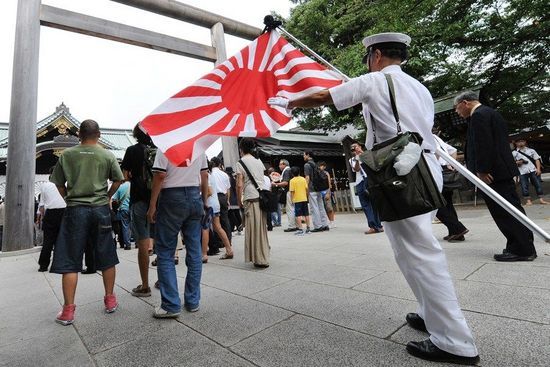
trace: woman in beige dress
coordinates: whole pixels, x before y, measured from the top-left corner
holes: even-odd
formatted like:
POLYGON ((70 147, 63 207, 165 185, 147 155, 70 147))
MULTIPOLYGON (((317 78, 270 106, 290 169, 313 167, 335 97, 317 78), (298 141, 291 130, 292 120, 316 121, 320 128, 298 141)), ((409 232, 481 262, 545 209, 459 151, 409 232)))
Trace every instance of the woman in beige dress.
POLYGON ((254 150, 255 144, 254 140, 247 138, 243 138, 239 145, 241 160, 236 164, 237 182, 237 196, 239 206, 244 207, 245 215, 245 241, 244 245, 245 255, 245 262, 253 262, 255 267, 262 268, 267 268, 269 264, 270 249, 267 232, 267 221, 265 213, 261 211, 259 203, 259 194, 258 189, 253 181, 260 185, 260 189, 264 189, 264 166, 262 162, 251 154, 254 150), (245 172, 247 168, 249 173, 245 172))

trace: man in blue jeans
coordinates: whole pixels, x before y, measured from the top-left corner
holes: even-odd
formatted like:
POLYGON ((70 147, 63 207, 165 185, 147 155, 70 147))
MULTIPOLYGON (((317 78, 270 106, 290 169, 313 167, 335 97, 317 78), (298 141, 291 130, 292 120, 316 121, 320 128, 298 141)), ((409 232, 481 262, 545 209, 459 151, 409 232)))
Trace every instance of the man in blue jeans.
POLYGON ((356 142, 350 146, 351 151, 354 156, 349 160, 352 170, 356 172, 355 189, 368 222, 369 230, 365 231, 365 234, 370 234, 382 232, 384 231, 376 209, 374 208, 367 191, 367 176, 363 169, 361 168, 358 157, 363 151, 360 145, 356 142))
POLYGON ((199 311, 200 293, 200 283, 202 271, 201 232, 201 219, 207 206, 208 188, 208 167, 206 155, 200 156, 186 167, 178 167, 172 164, 159 149, 156 154, 155 161, 153 165, 153 182, 150 201, 147 216, 150 223, 155 223, 155 247, 157 255, 157 268, 159 284, 161 295, 161 305, 155 309, 153 316, 157 318, 177 318, 181 311, 181 301, 179 296, 174 256, 177 245, 178 232, 182 232, 186 253, 187 274, 185 279, 184 306, 187 311, 194 312, 199 311))
POLYGON ((539 199, 541 204, 550 204, 543 199, 542 183, 540 178, 542 171, 541 158, 535 150, 527 147, 525 139, 520 139, 515 141, 516 149, 512 152, 520 173, 520 181, 523 199, 526 199, 526 205, 532 205, 532 203, 529 191, 529 181, 534 186, 537 196, 539 199))

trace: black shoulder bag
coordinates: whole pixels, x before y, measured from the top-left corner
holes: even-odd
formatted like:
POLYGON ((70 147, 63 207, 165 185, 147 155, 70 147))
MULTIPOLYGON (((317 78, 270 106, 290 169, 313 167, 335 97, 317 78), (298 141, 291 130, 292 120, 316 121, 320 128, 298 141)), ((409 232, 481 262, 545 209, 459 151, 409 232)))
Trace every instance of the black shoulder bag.
POLYGON ((250 180, 253 184, 257 190, 259 194, 259 201, 260 209, 265 212, 270 212, 271 194, 270 190, 261 189, 250 172, 247 167, 241 159, 239 162, 240 163, 247 174, 250 180))
POLYGON ((432 176, 428 165, 422 153, 418 162, 407 175, 399 176, 393 166, 396 158, 403 150, 406 145, 411 142, 421 145, 423 139, 418 132, 402 132, 395 100, 393 82, 390 75, 385 74, 388 85, 391 105, 397 128, 397 133, 395 137, 381 143, 377 144, 375 122, 373 116, 371 115, 374 144, 373 148, 361 154, 360 159, 368 178, 368 190, 382 221, 396 221, 433 211, 445 205, 445 201, 432 176))

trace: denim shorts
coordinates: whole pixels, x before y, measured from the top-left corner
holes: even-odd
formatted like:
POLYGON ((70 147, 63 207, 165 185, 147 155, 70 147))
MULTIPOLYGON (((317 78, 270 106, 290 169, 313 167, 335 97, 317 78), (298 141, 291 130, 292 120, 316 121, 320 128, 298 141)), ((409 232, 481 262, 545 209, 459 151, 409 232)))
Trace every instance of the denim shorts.
POLYGON ((305 216, 309 216, 309 213, 308 202, 296 202, 295 204, 294 202, 295 215, 296 217, 305 216))
POLYGON ((55 273, 72 273, 81 271, 84 252, 88 241, 91 241, 91 245, 93 249, 95 265, 95 269, 102 270, 109 269, 119 263, 116 250, 116 245, 114 241, 112 233, 110 209, 108 205, 100 206, 86 206, 80 205, 67 207, 64 212, 58 237, 54 249, 53 261, 50 272, 55 273))
POLYGON ((143 201, 139 201, 132 204, 130 208, 131 218, 131 229, 133 238, 137 241, 154 238, 154 224, 150 224, 147 219, 147 213, 149 206, 148 202, 143 201))

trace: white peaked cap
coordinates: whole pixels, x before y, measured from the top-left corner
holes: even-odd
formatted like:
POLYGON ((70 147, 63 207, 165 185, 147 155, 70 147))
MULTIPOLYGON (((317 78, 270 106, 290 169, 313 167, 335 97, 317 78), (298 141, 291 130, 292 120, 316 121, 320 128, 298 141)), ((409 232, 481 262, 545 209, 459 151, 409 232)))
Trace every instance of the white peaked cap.
POLYGON ((363 44, 367 49, 371 46, 382 43, 401 43, 407 46, 410 46, 411 38, 407 35, 402 33, 388 32, 386 33, 379 33, 374 35, 368 36, 363 39, 363 44))

